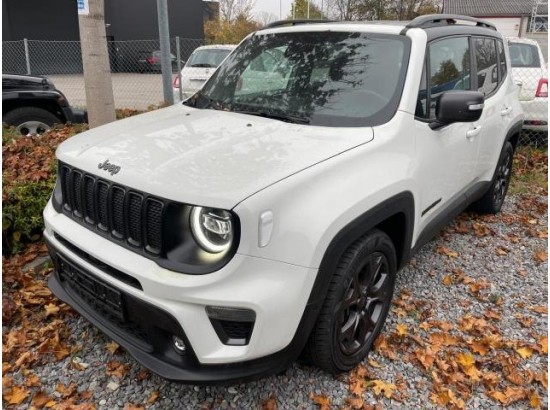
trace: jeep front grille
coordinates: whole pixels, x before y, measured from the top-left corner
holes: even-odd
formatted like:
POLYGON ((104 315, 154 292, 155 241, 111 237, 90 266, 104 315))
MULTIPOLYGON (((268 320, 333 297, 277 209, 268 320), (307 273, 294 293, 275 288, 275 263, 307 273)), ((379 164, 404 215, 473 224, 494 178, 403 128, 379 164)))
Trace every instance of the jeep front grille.
POLYGON ((112 240, 120 242, 124 241, 132 249, 144 252, 152 256, 159 256, 163 250, 162 232, 163 220, 165 208, 163 200, 136 191, 124 186, 113 183, 64 164, 60 164, 60 170, 59 174, 63 200, 63 211, 67 216, 89 228, 108 237, 112 240))

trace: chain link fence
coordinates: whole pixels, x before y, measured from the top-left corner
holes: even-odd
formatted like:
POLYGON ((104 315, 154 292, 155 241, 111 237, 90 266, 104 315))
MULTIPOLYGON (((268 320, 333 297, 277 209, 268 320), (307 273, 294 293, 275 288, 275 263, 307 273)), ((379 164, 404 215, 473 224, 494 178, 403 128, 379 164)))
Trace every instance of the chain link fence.
MULTIPOLYGON (((56 41, 23 40, 19 41, 2 41, 2 71, 7 74, 21 74, 44 75, 51 79, 57 88, 64 93, 71 104, 77 107, 85 107, 86 103, 80 41, 56 41)), ((133 40, 131 41, 108 41, 108 47, 115 104, 116 108, 146 109, 152 105, 162 104, 163 98, 159 40, 133 40)), ((179 38, 179 56, 181 67, 196 48, 204 44, 204 40, 179 38)), ((172 72, 177 73, 177 38, 171 38, 172 72)))
MULTIPOLYGON (((3 73, 44 75, 49 77, 66 96, 73 106, 82 107, 86 105, 80 41, 52 41, 22 40, 20 41, 3 41, 2 46, 2 65, 3 73)), ((108 42, 112 81, 116 108, 146 109, 151 106, 159 105, 163 99, 159 40, 135 40, 133 41, 112 41, 108 42)), ((547 147, 548 135, 548 104, 547 100, 548 84, 543 82, 548 76, 546 64, 538 58, 538 53, 521 42, 519 47, 509 49, 513 66, 512 73, 515 81, 521 83, 519 95, 525 114, 525 127, 521 136, 521 143, 547 147)), ((180 39, 179 43, 181 66, 196 48, 204 44, 202 39, 180 39)), ((177 72, 177 41, 174 37, 171 41, 173 73, 177 72)))

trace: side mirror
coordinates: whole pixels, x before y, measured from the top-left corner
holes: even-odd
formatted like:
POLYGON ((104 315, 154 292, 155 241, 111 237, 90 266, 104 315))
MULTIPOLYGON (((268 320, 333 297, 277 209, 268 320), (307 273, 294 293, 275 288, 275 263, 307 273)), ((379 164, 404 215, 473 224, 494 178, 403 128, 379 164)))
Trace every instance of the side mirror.
POLYGON ((430 124, 430 128, 434 130, 453 123, 460 122, 473 122, 478 120, 481 116, 484 105, 484 94, 477 91, 448 91, 441 94, 436 103, 436 119, 430 124))

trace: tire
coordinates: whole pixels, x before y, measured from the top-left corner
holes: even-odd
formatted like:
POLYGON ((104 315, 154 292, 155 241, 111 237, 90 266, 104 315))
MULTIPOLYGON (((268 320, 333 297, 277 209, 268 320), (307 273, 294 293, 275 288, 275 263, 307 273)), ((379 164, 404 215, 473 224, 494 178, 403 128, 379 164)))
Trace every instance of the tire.
POLYGON ((503 147, 494 174, 490 187, 486 193, 477 201, 473 203, 471 208, 476 212, 483 214, 495 214, 500 212, 502 206, 507 192, 512 171, 513 157, 514 150, 512 144, 507 141, 503 147))
POLYGON ((394 289, 397 266, 395 248, 389 237, 382 231, 375 229, 356 241, 342 256, 332 277, 326 297, 305 349, 305 357, 313 364, 333 374, 349 371, 359 364, 367 355, 383 326, 390 307, 394 289))
POLYGON ((37 107, 20 107, 10 111, 3 116, 3 122, 11 126, 14 126, 23 136, 40 135, 50 130, 53 125, 57 123, 63 123, 63 121, 55 115, 48 111, 37 107))

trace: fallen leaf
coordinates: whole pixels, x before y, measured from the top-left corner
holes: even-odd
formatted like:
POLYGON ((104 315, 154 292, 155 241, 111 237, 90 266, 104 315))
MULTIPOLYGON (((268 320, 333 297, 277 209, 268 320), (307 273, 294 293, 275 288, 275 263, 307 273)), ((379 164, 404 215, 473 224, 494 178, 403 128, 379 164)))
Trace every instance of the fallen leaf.
POLYGON ((108 351, 112 354, 114 355, 115 354, 120 350, 120 345, 119 345, 115 342, 114 341, 107 343, 105 346, 108 351))
POLYGON ((533 350, 527 347, 521 347, 514 350, 524 359, 527 359, 532 356, 533 352, 533 350))
POLYGON ((31 405, 36 407, 38 408, 42 408, 46 406, 49 403, 53 401, 55 404, 55 402, 52 397, 47 394, 47 393, 43 391, 40 391, 34 395, 31 402, 31 405))
POLYGON ((408 328, 406 324, 397 324, 396 328, 398 336, 404 336, 408 334, 408 328))
POLYGON ((52 303, 45 305, 44 308, 46 312, 46 317, 53 315, 57 315, 59 312, 59 307, 53 303, 52 303))
POLYGON ((381 368, 384 366, 382 365, 373 359, 371 358, 369 358, 368 361, 368 363, 371 367, 376 368, 381 368))
POLYGON ((548 313, 548 307, 546 306, 530 306, 532 307, 528 307, 528 309, 537 313, 547 315, 548 313))
POLYGON ((29 395, 30 391, 24 387, 20 386, 13 386, 9 392, 3 392, 3 396, 6 401, 10 404, 18 405, 24 402, 29 395))
POLYGON ((445 275, 442 281, 445 286, 451 286, 452 282, 452 279, 451 275, 445 275))
POLYGON ((362 409, 363 407, 364 402, 362 398, 360 397, 347 397, 345 400, 351 409, 362 409))
POLYGON ((547 261, 548 259, 548 254, 547 250, 540 250, 535 252, 535 256, 534 257, 536 261, 542 263, 547 261))
POLYGON ((372 380, 371 382, 374 393, 377 397, 383 393, 386 398, 390 399, 392 396, 396 388, 396 384, 387 383, 381 380, 372 380))
POLYGON ((157 390, 153 390, 147 401, 147 404, 152 404, 156 402, 159 396, 159 392, 157 390))
POLYGON ((125 365, 119 362, 115 361, 112 361, 107 363, 107 367, 106 372, 108 375, 113 376, 119 378, 123 378, 128 372, 128 367, 125 365))
POLYGON ((546 354, 548 354, 548 337, 546 336, 544 336, 540 338, 538 342, 539 346, 541 346, 541 353, 546 354))
POLYGON ((459 256, 460 255, 456 252, 446 247, 442 246, 438 246, 436 249, 436 252, 440 254, 445 255, 450 258, 455 258, 459 256))
POLYGON ((539 409, 541 406, 541 402, 540 398, 536 392, 534 391, 533 390, 529 399, 530 406, 535 409, 539 409))
POLYGON ((278 408, 277 401, 273 395, 272 394, 269 398, 262 403, 262 410, 277 410, 278 408))
POLYGON ((310 393, 310 398, 314 403, 318 405, 320 410, 330 410, 331 406, 331 400, 325 395, 316 395, 312 393, 310 393))

